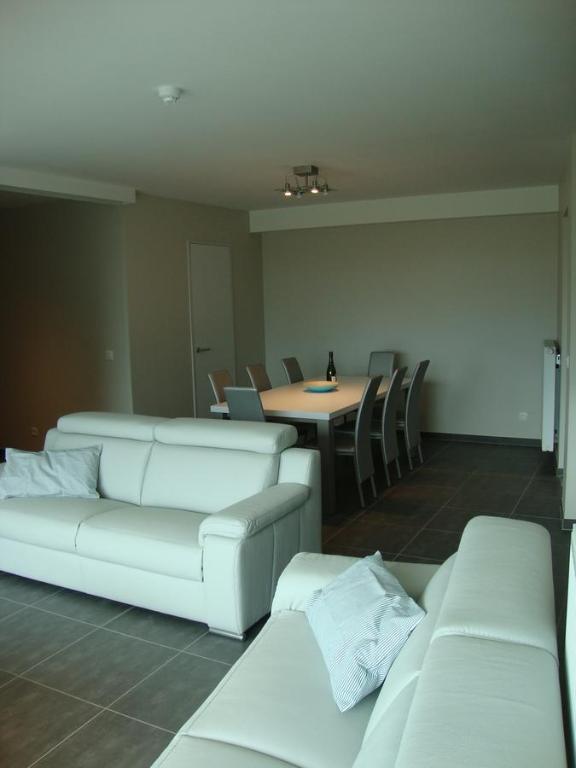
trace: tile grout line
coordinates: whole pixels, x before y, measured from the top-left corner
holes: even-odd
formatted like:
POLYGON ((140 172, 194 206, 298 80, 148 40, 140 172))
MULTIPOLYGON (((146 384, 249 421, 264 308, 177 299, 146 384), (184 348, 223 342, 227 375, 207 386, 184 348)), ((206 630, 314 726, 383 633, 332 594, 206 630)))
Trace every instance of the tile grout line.
POLYGON ((537 475, 540 468, 539 466, 533 473, 527 483, 524 489, 520 495, 517 501, 512 510, 508 516, 510 518, 513 516, 532 483, 537 475))
POLYGON ((106 705, 100 705, 67 692, 34 680, 30 680, 20 675, 16 675, 29 682, 70 697, 89 705, 95 707, 99 710, 95 714, 37 758, 33 762, 29 764, 27 768, 31 768, 58 748, 92 722, 105 711, 109 712, 174 735, 175 731, 170 730, 120 712, 112 708, 119 700, 128 694, 169 663, 182 653, 182 651, 178 651, 157 667, 152 670, 137 682, 106 705))

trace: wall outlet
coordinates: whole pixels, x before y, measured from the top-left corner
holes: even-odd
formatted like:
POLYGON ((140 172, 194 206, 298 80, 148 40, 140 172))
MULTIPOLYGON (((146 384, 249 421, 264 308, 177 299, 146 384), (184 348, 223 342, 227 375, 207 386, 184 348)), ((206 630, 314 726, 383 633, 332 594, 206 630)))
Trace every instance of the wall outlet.
POLYGON ((519 422, 520 421, 524 422, 528 420, 528 413, 526 412, 519 412, 518 415, 519 422))
POLYGON ((107 361, 113 361, 114 359, 114 350, 109 349, 104 351, 104 359, 107 361))

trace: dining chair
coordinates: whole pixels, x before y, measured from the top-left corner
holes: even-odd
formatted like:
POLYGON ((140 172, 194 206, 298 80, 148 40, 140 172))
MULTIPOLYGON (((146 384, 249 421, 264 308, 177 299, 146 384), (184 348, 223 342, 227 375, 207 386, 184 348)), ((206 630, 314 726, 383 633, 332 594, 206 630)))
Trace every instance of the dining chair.
POLYGON ((410 470, 413 470, 412 452, 417 449, 421 464, 423 461, 423 457, 421 444, 420 423, 420 416, 421 394, 423 380, 430 362, 429 360, 425 360, 418 363, 412 376, 406 400, 406 407, 404 417, 397 421, 397 430, 403 431, 410 470))
POLYGON ((263 364, 256 364, 252 365, 247 365, 246 370, 250 379, 253 388, 259 392, 268 390, 272 388, 270 380, 263 364))
POLYGON ((304 380, 303 374, 299 364, 295 357, 291 357, 287 358, 283 358, 282 362, 285 372, 289 384, 300 382, 304 380))
POLYGON ((373 351, 370 354, 367 376, 371 377, 376 375, 380 375, 386 378, 391 378, 394 372, 396 365, 396 353, 392 351, 373 351))
POLYGON ((389 466, 394 460, 399 480, 402 476, 399 461, 399 449, 397 435, 397 413, 403 400, 402 384, 408 368, 404 367, 395 370, 390 383, 384 402, 381 419, 373 422, 370 434, 371 439, 380 441, 387 486, 391 485, 389 466))
POLYGON ((227 369, 223 369, 211 372, 208 375, 217 404, 225 401, 224 388, 233 386, 233 380, 231 375, 227 369))
POLYGON ((374 498, 377 494, 374 476, 374 466, 371 447, 370 430, 376 396, 383 376, 375 376, 370 379, 365 386, 358 410, 353 434, 343 430, 336 429, 334 433, 335 437, 335 454, 353 458, 357 485, 360 498, 361 508, 366 507, 362 485, 369 478, 374 498))
POLYGON ((245 387, 225 387, 224 390, 225 399, 228 405, 229 416, 231 420, 256 421, 266 421, 259 393, 256 389, 245 387))

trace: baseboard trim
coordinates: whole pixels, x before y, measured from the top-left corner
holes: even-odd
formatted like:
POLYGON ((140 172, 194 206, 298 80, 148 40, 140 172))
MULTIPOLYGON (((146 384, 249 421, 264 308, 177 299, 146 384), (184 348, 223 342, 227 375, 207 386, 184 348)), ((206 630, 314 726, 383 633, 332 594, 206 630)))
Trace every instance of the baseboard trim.
POLYGON ((562 520, 562 530, 564 530, 568 531, 573 529, 576 525, 576 519, 564 518, 562 520))
POLYGON ((461 442, 485 444, 500 445, 505 445, 523 447, 540 447, 541 443, 539 439, 535 439, 481 435, 474 435, 450 433, 422 432, 423 437, 428 438, 453 442, 461 442))

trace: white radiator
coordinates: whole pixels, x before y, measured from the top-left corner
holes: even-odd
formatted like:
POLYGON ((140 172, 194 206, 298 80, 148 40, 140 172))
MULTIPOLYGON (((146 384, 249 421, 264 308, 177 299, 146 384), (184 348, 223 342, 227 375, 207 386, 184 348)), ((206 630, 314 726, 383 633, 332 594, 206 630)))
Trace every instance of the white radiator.
POLYGON ((557 438, 557 419, 559 351, 558 342, 547 339, 544 343, 543 360, 543 389, 542 412, 542 434, 541 441, 542 451, 553 452, 555 447, 555 442, 557 438))

